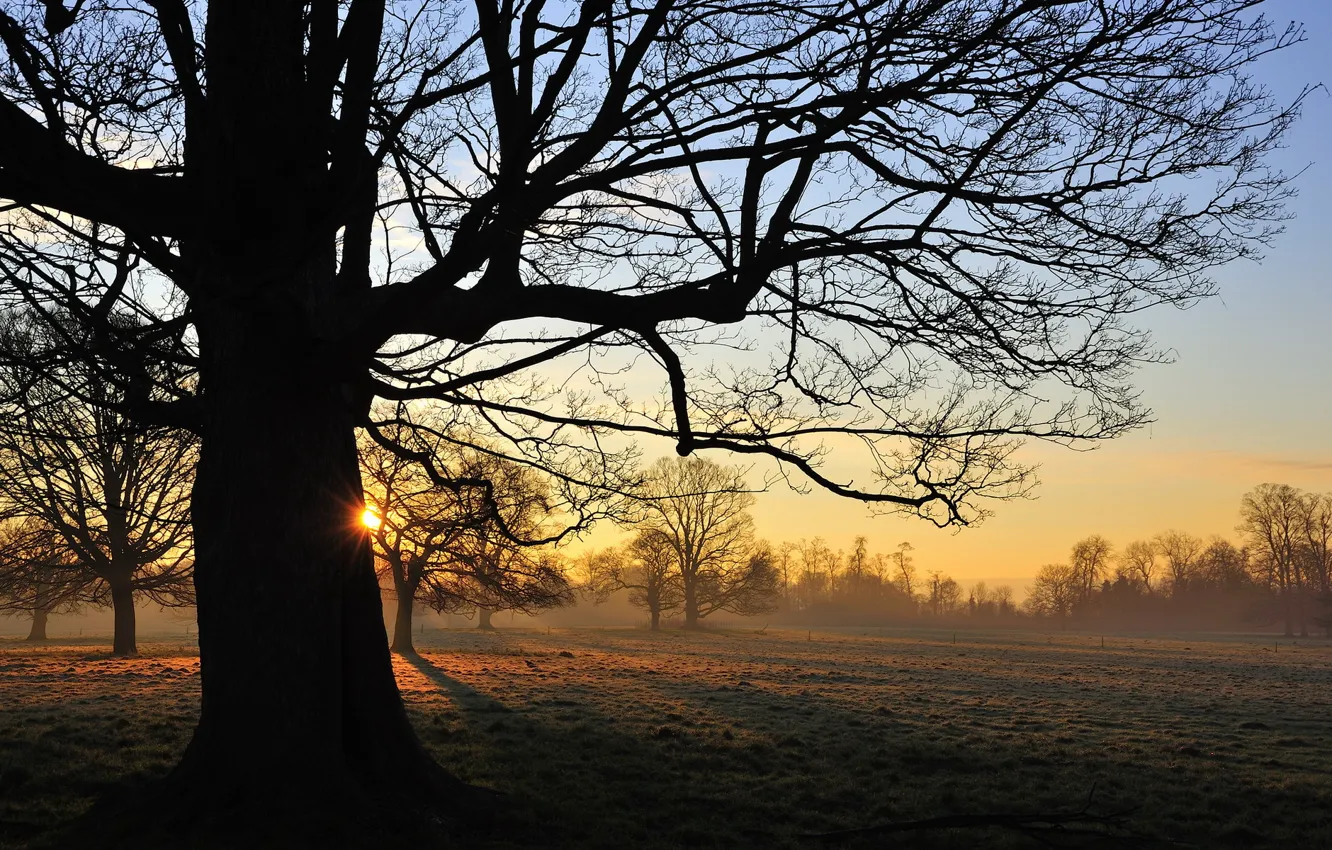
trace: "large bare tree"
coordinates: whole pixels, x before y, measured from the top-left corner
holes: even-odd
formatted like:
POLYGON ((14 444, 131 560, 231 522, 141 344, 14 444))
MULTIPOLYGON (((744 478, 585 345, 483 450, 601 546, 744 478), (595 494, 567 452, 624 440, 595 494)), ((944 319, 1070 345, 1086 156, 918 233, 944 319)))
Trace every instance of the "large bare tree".
POLYGON ((141 420, 187 426, 203 436, 193 508, 204 703, 198 730, 172 785, 175 812, 295 800, 294 813, 354 795, 421 801, 423 812, 455 787, 416 742, 393 682, 358 479, 355 435, 374 399, 439 401, 514 461, 554 468, 577 494, 620 488, 617 433, 674 440, 681 454, 720 448, 761 457, 826 490, 949 525, 983 516, 989 498, 1024 494, 1034 481, 1015 450, 1024 437, 1067 442, 1115 437, 1145 420, 1129 381, 1133 366, 1159 356, 1125 317, 1152 304, 1186 305, 1212 291, 1208 269, 1257 252, 1279 221, 1288 182, 1263 164, 1299 107, 1274 103, 1248 72, 1265 54, 1300 38, 1256 17, 1257 0, 764 0, 760 2, 479 0, 256 2, 6 0, 0 7, 0 267, 4 298, 71 315, 87 331, 68 356, 92 355, 125 391, 118 407, 141 420), (197 371, 197 381, 162 385, 139 364, 154 357, 197 371), (139 316, 132 331, 107 319, 118 310, 139 316), (665 394, 640 391, 655 369, 665 394))

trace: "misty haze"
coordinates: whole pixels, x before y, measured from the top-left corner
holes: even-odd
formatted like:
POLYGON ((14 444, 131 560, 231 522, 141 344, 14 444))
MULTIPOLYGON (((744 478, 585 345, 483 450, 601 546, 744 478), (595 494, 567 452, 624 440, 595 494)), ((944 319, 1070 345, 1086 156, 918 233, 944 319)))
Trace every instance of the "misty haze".
POLYGON ((1332 8, 1316 0, 585 0, 0 0, 0 850, 333 848, 1332 847, 1332 470, 1327 210, 1332 8))

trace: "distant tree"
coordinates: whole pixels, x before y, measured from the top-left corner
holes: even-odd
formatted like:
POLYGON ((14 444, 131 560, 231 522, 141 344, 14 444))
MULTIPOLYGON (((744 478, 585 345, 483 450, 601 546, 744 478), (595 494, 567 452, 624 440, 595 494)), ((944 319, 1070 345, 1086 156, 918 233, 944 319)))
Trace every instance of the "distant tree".
POLYGON ((823 537, 815 537, 809 540, 803 539, 798 544, 801 568, 798 585, 804 608, 808 608, 831 601, 835 587, 835 579, 839 564, 838 553, 834 552, 823 537))
POLYGON ((1084 574, 1070 565, 1062 564, 1048 564, 1041 567, 1032 586, 1028 588, 1028 595, 1025 605, 1035 615, 1055 618, 1063 626, 1071 613, 1074 605, 1084 599, 1084 574))
MULTIPOLYGON (((546 536, 551 523, 548 485, 536 471, 475 450, 452 448, 450 486, 440 486, 421 465, 369 439, 361 447, 363 479, 366 483, 366 500, 376 520, 371 532, 381 569, 391 577, 398 601, 392 649, 411 653, 411 618, 414 601, 440 612, 476 614, 478 628, 493 629, 492 615, 499 610, 513 610, 530 613, 571 603, 574 597, 561 559, 547 546, 529 544, 546 536)), ((445 447, 434 446, 431 453, 436 462, 444 462, 445 447)))
POLYGON ((774 564, 778 572, 781 584, 781 594, 784 607, 789 612, 793 607, 792 589, 794 584, 798 579, 796 568, 798 549, 798 545, 788 541, 782 541, 774 551, 774 564))
POLYGON ((1179 596, 1186 592, 1198 558, 1205 547, 1204 541, 1192 535, 1175 530, 1170 530, 1157 535, 1154 541, 1157 550, 1164 558, 1170 585, 1170 593, 1174 596, 1179 596))
MULTIPOLYGON (((114 613, 113 653, 128 656, 136 653, 135 598, 147 598, 163 606, 190 605, 194 598, 190 500, 198 441, 190 432, 168 427, 137 424, 120 412, 126 391, 104 380, 96 369, 78 362, 63 368, 36 368, 31 364, 62 343, 59 332, 27 316, 10 315, 2 331, 10 362, 0 366, 0 486, 14 516, 30 518, 51 532, 51 541, 64 551, 46 561, 49 581, 56 587, 92 587, 79 593, 95 604, 112 606, 114 613)), ((258 526, 267 521, 263 500, 258 494, 249 508, 250 521, 258 526)))
POLYGON ((999 585, 994 590, 994 598, 997 609, 997 614, 1002 617, 1010 615, 1016 610, 1013 601, 1013 590, 1011 586, 1005 585, 999 585))
POLYGON ((661 618, 683 608, 684 597, 674 547, 669 536, 655 529, 641 529, 624 546, 591 553, 583 558, 582 567, 594 599, 600 602, 616 591, 627 590, 630 604, 648 613, 650 630, 659 631, 661 618))
POLYGON ((409 460, 364 436, 359 445, 362 477, 366 493, 367 517, 379 574, 389 580, 397 604, 391 643, 391 650, 401 653, 413 653, 412 622, 414 608, 425 584, 439 571, 449 573, 452 562, 447 555, 449 548, 469 529, 485 521, 489 507, 468 502, 462 493, 438 487, 430 478, 421 464, 409 460))
POLYGON ((1076 578, 1077 602, 1087 602, 1103 578, 1108 574, 1113 553, 1113 548, 1109 541, 1099 535, 1092 535, 1074 544, 1069 565, 1076 578))
POLYGON ((1127 544, 1121 557, 1120 569, 1125 577, 1132 582, 1139 583, 1149 594, 1152 589, 1152 578, 1156 571, 1157 563, 1158 545, 1150 541, 1138 540, 1127 544))
POLYGON ((983 581, 978 581, 971 587, 969 595, 969 604, 973 615, 988 618, 992 618, 998 615, 999 611, 998 603, 995 597, 995 592, 983 581))
POLYGON ((910 554, 914 547, 908 542, 902 542, 897 546, 896 551, 889 556, 893 564, 893 580, 897 587, 909 598, 914 598, 917 591, 916 582, 916 568, 914 564, 914 560, 910 554))
POLYGON ((845 567, 844 578, 856 587, 863 585, 871 572, 871 556, 868 550, 868 539, 863 535, 859 535, 854 538, 852 552, 845 560, 845 567))
POLYGON ((1297 624, 1301 635, 1307 635, 1300 572, 1297 555, 1303 530, 1303 495, 1296 488, 1283 484, 1263 483, 1242 496, 1239 530, 1248 540, 1256 556, 1265 567, 1270 581, 1277 591, 1283 603, 1286 635, 1294 635, 1297 624))
MULTIPOLYGON (((1305 493, 1300 506, 1300 522, 1303 532, 1298 554, 1300 571, 1311 592, 1316 592, 1321 600, 1326 601, 1332 593, 1332 493, 1305 493)), ((1327 626, 1325 613, 1319 620, 1320 625, 1327 626)))
POLYGON ((27 641, 43 641, 47 639, 48 616, 57 613, 77 612, 84 602, 94 601, 97 588, 97 579, 86 571, 75 569, 67 562, 71 555, 54 529, 37 518, 29 517, 24 520, 0 521, 0 612, 24 613, 32 617, 27 641))
POLYGON ((962 590, 959 584, 952 578, 938 570, 930 571, 927 587, 927 604, 931 613, 936 617, 944 617, 949 615, 957 609, 962 597, 962 590))
POLYGON ((751 514, 747 511, 755 501, 741 469, 722 466, 704 458, 664 458, 649 468, 644 493, 645 507, 641 529, 658 533, 668 540, 673 550, 683 597, 684 626, 693 629, 702 618, 721 610, 747 614, 771 610, 779 581, 770 553, 757 558, 751 514))
POLYGON ((1249 550, 1236 547, 1233 543, 1218 536, 1214 536, 1199 556, 1197 562, 1197 574, 1213 587, 1225 592, 1229 592, 1252 586, 1253 582, 1249 550))

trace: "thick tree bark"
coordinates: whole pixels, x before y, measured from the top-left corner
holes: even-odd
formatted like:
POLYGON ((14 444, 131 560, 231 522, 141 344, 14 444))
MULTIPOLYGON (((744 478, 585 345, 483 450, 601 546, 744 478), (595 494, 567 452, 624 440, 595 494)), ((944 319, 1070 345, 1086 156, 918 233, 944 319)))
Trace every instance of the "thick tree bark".
POLYGON ((117 656, 131 656, 137 653, 136 636, 136 620, 134 604, 133 585, 127 576, 110 581, 112 603, 114 619, 113 654, 117 656))
POLYGON ((313 340, 302 340, 287 322, 267 328, 253 316, 215 316, 199 325, 208 416, 193 495, 202 704, 199 725, 170 783, 191 796, 180 806, 195 834, 231 825, 238 810, 254 824, 247 829, 283 835, 284 846, 336 846, 349 817, 361 828, 377 813, 391 812, 400 827, 403 811, 448 814, 470 790, 437 766, 421 746, 409 722, 394 679, 368 536, 358 520, 363 506, 348 382, 324 365, 313 340))
POLYGON ((47 627, 49 612, 47 609, 37 608, 32 610, 32 622, 29 634, 26 639, 28 641, 45 641, 48 639, 47 634, 47 627))
POLYGON ((659 631, 660 627, 660 609, 653 608, 650 612, 650 631, 659 631))
POLYGON ((493 610, 488 608, 478 607, 478 619, 477 628, 483 630, 492 630, 495 628, 492 622, 493 610))

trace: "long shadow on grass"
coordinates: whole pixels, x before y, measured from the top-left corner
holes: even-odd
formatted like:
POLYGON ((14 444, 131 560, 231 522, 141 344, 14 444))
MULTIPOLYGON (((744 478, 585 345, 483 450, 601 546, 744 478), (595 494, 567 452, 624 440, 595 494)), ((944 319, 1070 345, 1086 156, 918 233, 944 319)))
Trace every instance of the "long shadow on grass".
POLYGON ((771 834, 770 805, 753 805, 737 798, 724 770, 707 770, 725 765, 683 758, 695 746, 682 731, 666 725, 641 735, 626 731, 617 719, 583 702, 552 700, 562 714, 543 722, 502 703, 444 672, 427 658, 416 655, 407 661, 443 691, 460 711, 462 726, 441 722, 439 717, 419 723, 422 738, 441 758, 443 764, 467 780, 495 787, 513 795, 507 833, 496 837, 499 846, 548 846, 598 848, 797 847, 771 834))

